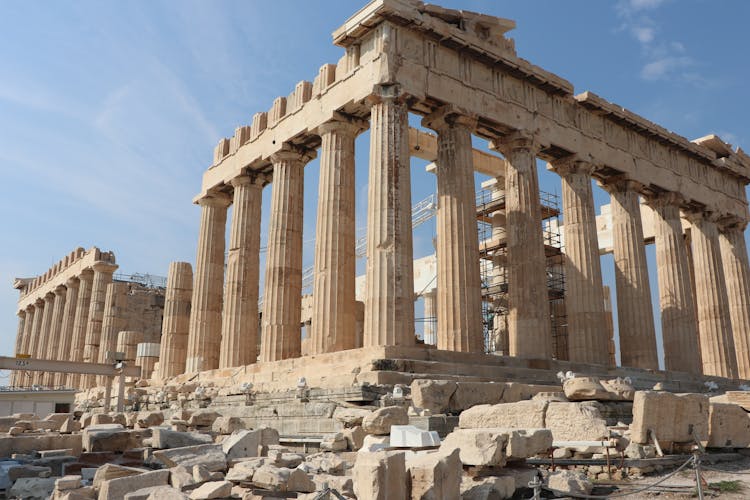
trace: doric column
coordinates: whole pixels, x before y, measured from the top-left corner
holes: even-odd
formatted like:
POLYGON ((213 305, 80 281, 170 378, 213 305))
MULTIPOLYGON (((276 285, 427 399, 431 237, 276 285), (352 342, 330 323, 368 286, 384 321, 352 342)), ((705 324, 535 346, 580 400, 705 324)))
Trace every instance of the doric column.
POLYGON ((719 236, 721 255, 726 287, 739 378, 746 380, 750 379, 750 272, 744 232, 747 221, 724 225, 719 236))
MULTIPOLYGON (((38 347, 42 341, 41 338, 43 330, 43 325, 45 321, 45 313, 46 301, 40 298, 35 301, 35 312, 28 349, 28 353, 33 359, 38 357, 38 347)), ((39 373, 34 371, 29 371, 28 385, 32 385, 36 383, 39 373)))
MULTIPOLYGON (((89 313, 94 272, 90 269, 84 269, 79 276, 79 287, 78 296, 74 319, 70 354, 72 362, 82 362, 85 344, 89 313)), ((67 374, 65 386, 80 389, 81 374, 72 374, 67 374)))
POLYGON ((371 99, 370 144, 368 190, 367 247, 367 262, 366 269, 364 346, 391 345, 411 345, 415 344, 414 331, 413 248, 411 214, 410 160, 408 138, 407 105, 395 86, 381 86, 371 99))
MULTIPOLYGON (((67 288, 65 305, 61 324, 59 344, 56 359, 63 360, 69 360, 71 356, 73 329, 75 316, 78 300, 79 279, 74 277, 66 280, 66 288, 67 288)), ((55 373, 54 378, 54 386, 61 386, 65 385, 67 380, 67 375, 63 373, 55 373)))
MULTIPOLYGON (((119 266, 105 262, 96 262, 92 267, 94 271, 91 293, 90 303, 83 356, 83 361, 89 363, 97 363, 99 359, 99 347, 101 339, 101 335, 107 286, 112 283, 113 273, 119 266)), ((81 387, 85 389, 95 386, 95 377, 92 375, 83 375, 82 380, 81 387)))
POLYGON ((425 344, 436 345, 438 341, 436 328, 437 324, 437 317, 436 304, 437 292, 435 288, 427 291, 423 292, 422 296, 424 305, 424 314, 423 339, 425 344))
POLYGON ((317 129, 322 141, 320 153, 320 171, 314 266, 313 303, 310 346, 312 353, 331 352, 354 348, 356 343, 355 332, 356 325, 355 316, 355 178, 354 147, 356 135, 364 128, 362 124, 343 121, 333 121, 322 125, 317 129))
MULTIPOLYGON (((105 299, 102 321, 97 363, 108 363, 113 361, 107 357, 108 352, 112 352, 116 351, 118 332, 128 329, 128 323, 127 319, 128 311, 128 284, 124 282, 113 282, 107 285, 105 299)), ((98 377, 97 384, 103 386, 106 382, 106 377, 98 377)))
POLYGON ((703 370, 703 374, 733 378, 738 378, 737 361, 730 317, 727 289, 722 263, 716 214, 695 211, 686 214, 691 223, 691 234, 692 238, 699 338, 703 370))
MULTIPOLYGON (((31 355, 31 344, 34 334, 33 329, 40 311, 35 305, 29 305, 26 309, 26 318, 24 326, 23 340, 21 347, 21 353, 28 355, 31 355)), ((25 372, 17 371, 16 385, 23 387, 31 385, 31 378, 32 372, 23 371, 25 372)))
POLYGON ((490 147, 500 150, 506 158, 506 228, 509 317, 508 322, 509 348, 510 356, 547 359, 552 357, 551 325, 546 270, 546 257, 543 237, 536 156, 538 146, 530 135, 521 132, 517 132, 493 142, 490 147))
POLYGON ((314 156, 314 151, 300 150, 287 145, 280 151, 272 156, 273 166, 272 194, 266 262, 266 271, 262 321, 261 360, 265 362, 297 357, 301 355, 301 324, 302 237, 303 217, 304 167, 314 156))
POLYGON ((443 108, 423 119, 422 125, 437 131, 437 186, 438 198, 437 221, 437 345, 439 349, 466 352, 484 352, 484 347, 477 225, 476 202, 471 135, 476 125, 476 120, 456 113, 447 108, 443 108))
POLYGON ((164 379, 185 373, 189 328, 193 277, 191 265, 186 262, 171 262, 169 268, 166 291, 162 327, 162 332, 159 362, 159 377, 164 379))
MULTIPOLYGON (((22 347, 24 339, 24 333, 27 315, 26 310, 21 310, 16 313, 19 318, 14 353, 16 357, 23 352, 22 347)), ((16 386, 19 379, 20 371, 12 371, 10 375, 10 386, 16 386)))
POLYGON ((564 265, 565 279, 565 308, 567 319, 567 333, 568 359, 573 362, 590 363, 605 365, 609 364, 609 337, 605 319, 602 276, 596 225, 596 219, 591 179, 595 167, 590 163, 571 157, 552 163, 552 169, 560 175, 561 179, 563 204, 565 255, 564 265))
MULTIPOLYGON (((47 345, 45 355, 45 359, 58 360, 58 355, 60 338, 60 334, 62 327, 63 314, 66 302, 67 289, 61 285, 54 289, 54 297, 53 306, 47 345)), ((44 372, 42 379, 43 385, 50 386, 54 385, 55 374, 51 372, 44 372)), ((68 360, 65 356, 62 360, 68 360)))
MULTIPOLYGON (((31 357, 38 359, 45 359, 47 355, 46 347, 50 341, 50 335, 55 297, 54 293, 49 292, 42 299, 43 305, 42 309, 43 313, 40 318, 39 330, 31 357)), ((33 371, 32 376, 33 384, 42 384, 45 373, 38 371, 33 371)))
POLYGON ((666 371, 679 371, 697 374, 701 374, 701 364, 696 321, 695 301, 690 280, 689 264, 680 216, 681 197, 675 193, 664 193, 647 200, 655 213, 655 243, 663 342, 666 371))
POLYGON ((260 235, 262 191, 265 184, 265 175, 243 175, 232 179, 231 183, 234 188, 232 215, 227 263, 219 368, 240 366, 255 363, 257 358, 258 331, 259 315, 258 306, 260 235))
POLYGON ((195 278, 191 303, 191 310, 186 367, 186 372, 192 372, 216 369, 219 364, 224 277, 224 269, 225 237, 227 210, 231 200, 224 194, 216 194, 201 198, 198 203, 201 207, 201 218, 195 268, 195 278))
POLYGON ((622 366, 649 369, 658 369, 658 357, 645 249, 638 191, 640 184, 627 180, 617 179, 602 186, 611 194, 612 224, 620 349, 622 366))

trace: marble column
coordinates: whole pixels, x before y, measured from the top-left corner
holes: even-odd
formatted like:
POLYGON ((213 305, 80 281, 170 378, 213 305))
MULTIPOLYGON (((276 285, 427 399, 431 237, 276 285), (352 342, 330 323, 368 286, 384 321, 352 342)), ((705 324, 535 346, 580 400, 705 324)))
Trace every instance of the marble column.
POLYGON ((722 264, 716 214, 699 212, 691 212, 686 214, 691 223, 691 232, 693 247, 694 270, 698 324, 703 372, 705 374, 733 378, 738 378, 738 371, 724 270, 722 264))
POLYGON ((437 131, 437 190, 438 198, 437 221, 437 345, 439 349, 466 352, 484 352, 484 339, 482 317, 481 277, 480 277, 475 188, 471 135, 476 125, 476 120, 443 108, 423 118, 422 125, 437 131))
POLYGON ((241 366, 257 362, 257 353, 259 314, 258 308, 260 235, 262 192, 266 176, 258 175, 243 175, 232 179, 231 183, 234 188, 228 256, 227 261, 219 366, 221 368, 241 366))
POLYGON ((436 302, 437 293, 436 289, 431 289, 422 294, 424 309, 424 314, 423 339, 425 344, 433 345, 437 345, 437 321, 436 302))
POLYGON ((362 124, 343 121, 333 121, 321 125, 318 129, 322 142, 320 153, 320 174, 315 248, 312 317, 310 347, 313 354, 352 349, 356 346, 355 295, 355 167, 354 158, 355 138, 362 129, 362 124))
POLYGON ((551 359, 553 352, 546 268, 546 258, 543 235, 536 156, 538 146, 531 136, 520 131, 492 142, 491 148, 500 150, 506 158, 506 227, 508 287, 508 330, 510 355, 525 358, 551 359))
POLYGON ((301 321, 302 242, 304 177, 304 165, 314 157, 314 151, 294 149, 286 144, 283 149, 272 156, 273 171, 271 207, 266 262, 266 271, 262 321, 261 361, 268 362, 301 356, 301 321))
MULTIPOLYGON (((24 340, 24 333, 27 316, 26 310, 21 310, 16 313, 19 318, 14 353, 16 357, 23 352, 22 347, 24 340)), ((19 379, 20 372, 16 370, 11 372, 9 382, 12 387, 16 386, 19 379)))
POLYGON ((750 269, 744 233, 747 221, 731 223, 723 226, 719 236, 721 258, 726 286, 731 324, 739 378, 750 381, 750 269))
POLYGON ((225 238, 227 211, 231 199, 221 192, 201 198, 198 203, 201 207, 201 218, 196 259, 188 342, 186 365, 186 372, 204 371, 218 368, 220 352, 225 260, 225 238))
MULTIPOLYGON (((78 299, 79 279, 75 277, 66 280, 66 301, 61 324, 59 344, 56 359, 63 360, 69 360, 71 355, 74 322, 78 299)), ((67 374, 61 373, 54 373, 54 386, 61 386, 65 385, 67 381, 67 374)))
MULTIPOLYGON (((78 296, 74 319, 70 353, 71 361, 78 362, 82 362, 85 344, 91 298, 94 273, 92 269, 84 269, 79 276, 79 287, 78 296)), ((80 384, 81 379, 81 375, 73 373, 66 376, 66 386, 78 389, 82 388, 80 384)))
MULTIPOLYGON (((101 340, 101 334, 107 286, 112 282, 114 270, 118 269, 116 265, 105 262, 97 262, 92 266, 94 273, 91 291, 90 303, 83 356, 83 361, 89 363, 97 363, 99 359, 99 347, 101 340)), ((95 385, 95 376, 91 375, 83 375, 81 384, 82 388, 89 388, 95 385)))
MULTIPOLYGON (((55 294, 50 292, 43 297, 44 307, 44 312, 41 323, 36 345, 32 357, 38 359, 46 359, 47 355, 47 351, 46 347, 50 341, 52 325, 52 320, 54 312, 55 294)), ((40 371, 36 371, 32 373, 33 384, 42 384, 45 374, 40 371)))
POLYGON ((193 277, 191 264, 184 262, 171 262, 169 268, 162 325, 162 332, 158 372, 161 379, 177 376, 185 372, 189 329, 193 277))
MULTIPOLYGON (((46 300, 40 298, 35 301, 35 312, 31 335, 29 343, 29 355, 33 358, 38 358, 38 353, 39 345, 43 342, 41 338, 43 334, 44 330, 43 326, 45 321, 45 311, 49 316, 52 312, 46 309, 46 300)), ((39 376, 39 372, 29 371, 27 381, 28 385, 36 384, 39 376)))
POLYGON ((411 345, 415 344, 414 321, 413 245, 411 217, 411 192, 407 105, 395 86, 380 86, 371 98, 370 145, 368 186, 367 251, 365 297, 365 321, 363 346, 394 345, 411 345))
MULTIPOLYGON (((26 319, 24 327, 23 341, 21 347, 21 352, 26 355, 31 356, 33 346, 31 345, 34 334, 34 326, 38 320, 36 319, 41 313, 39 309, 36 305, 33 304, 26 307, 26 319)), ((33 372, 25 371, 17 371, 16 385, 23 387, 30 386, 33 372)))
MULTIPOLYGON (((112 363, 115 361, 108 357, 108 353, 116 351, 117 341, 117 336, 120 331, 127 330, 128 326, 127 316, 128 314, 128 283, 124 282, 113 282, 107 285, 102 320, 98 357, 96 362, 101 363, 112 363)), ((97 378, 97 385, 101 386, 106 383, 106 377, 101 376, 97 378)))
MULTIPOLYGON (((67 289, 61 285, 54 289, 54 305, 52 311, 52 315, 47 345, 45 355, 45 359, 55 360, 59 359, 58 354, 60 339, 60 334, 62 327, 63 314, 66 302, 67 294, 67 289)), ((44 372, 42 379, 43 385, 48 386, 54 385, 55 377, 53 372, 44 372)), ((67 356, 62 359, 67 361, 67 356)))
POLYGON ((609 365, 609 338, 605 318, 602 277, 591 176, 595 169, 594 165, 573 157, 554 162, 551 168, 561 176, 563 206, 565 254, 564 266, 565 280, 565 313, 567 317, 567 341, 568 359, 573 362, 609 365))
POLYGON ((695 300, 690 280, 689 264, 680 216, 681 197, 676 193, 665 193, 649 198, 648 203, 654 209, 656 259, 659 290, 662 332, 666 370, 686 372, 696 374, 701 374, 701 364, 696 319, 695 300))
POLYGON ((620 349, 622 366, 649 369, 658 369, 658 358, 646 256, 638 191, 640 184, 628 180, 616 179, 602 186, 611 194, 612 224, 620 349))

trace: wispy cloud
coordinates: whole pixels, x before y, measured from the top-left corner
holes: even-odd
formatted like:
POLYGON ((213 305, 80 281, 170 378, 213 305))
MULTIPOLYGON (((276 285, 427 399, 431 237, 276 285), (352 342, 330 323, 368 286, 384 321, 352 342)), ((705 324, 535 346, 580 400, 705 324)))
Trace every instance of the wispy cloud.
POLYGON ((666 40, 661 36, 660 27, 653 16, 654 12, 670 0, 620 0, 615 7, 618 16, 622 22, 618 30, 627 32, 640 46, 645 61, 640 72, 640 77, 647 81, 676 80, 702 87, 711 85, 711 81, 700 75, 697 69, 699 63, 688 54, 682 42, 666 40))

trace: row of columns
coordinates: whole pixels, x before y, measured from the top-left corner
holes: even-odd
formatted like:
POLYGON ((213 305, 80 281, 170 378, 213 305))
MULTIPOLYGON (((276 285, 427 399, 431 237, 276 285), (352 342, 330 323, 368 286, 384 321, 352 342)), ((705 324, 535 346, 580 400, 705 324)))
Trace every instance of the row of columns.
MULTIPOLYGON (((16 354, 28 354, 31 358, 98 362, 99 347, 106 290, 117 265, 102 261, 94 264, 91 269, 85 269, 77 276, 69 279, 19 313, 19 324, 16 348, 16 354)), ((95 384, 94 378, 81 380, 79 375, 58 373, 24 372, 17 371, 12 374, 11 384, 17 386, 26 386, 37 384, 48 386, 90 387, 95 384)))

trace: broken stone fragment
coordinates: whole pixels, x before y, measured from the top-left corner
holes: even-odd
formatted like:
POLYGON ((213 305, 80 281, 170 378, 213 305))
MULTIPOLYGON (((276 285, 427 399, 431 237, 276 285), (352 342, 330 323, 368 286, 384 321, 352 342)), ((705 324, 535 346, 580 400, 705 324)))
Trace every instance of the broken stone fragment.
POLYGON ((547 478, 547 484, 549 488, 566 494, 577 495, 589 495, 593 489, 593 485, 587 477, 585 473, 569 470, 560 470, 555 472, 550 472, 547 478))
POLYGON ((375 500, 404 499, 408 497, 405 462, 405 452, 400 452, 379 451, 370 453, 358 453, 356 461, 352 471, 353 489, 357 498, 375 500))
POLYGON ((107 480, 102 482, 99 488, 98 500, 120 500, 129 492, 148 487, 168 485, 170 474, 169 470, 156 470, 132 476, 107 480))
POLYGON ((459 450, 455 449, 449 454, 434 452, 416 456, 406 461, 407 474, 409 482, 412 499, 459 499, 461 479, 463 470, 459 455, 459 450))
POLYGON ((360 408, 342 407, 337 407, 334 411, 333 418, 344 425, 344 427, 353 427, 361 425, 364 418, 372 412, 372 410, 360 408))
POLYGON ((239 417, 233 416, 221 416, 215 419, 211 427, 214 433, 226 435, 231 434, 237 431, 245 429, 245 424, 239 417))
POLYGON ((460 500, 484 500, 507 499, 511 498, 515 491, 516 486, 513 477, 507 476, 496 477, 492 476, 488 477, 471 477, 466 475, 461 478, 460 491, 460 500))
POLYGON ((397 406, 390 406, 377 409, 362 420, 362 426, 365 432, 369 434, 380 435, 385 435, 389 434, 391 425, 406 425, 410 422, 407 412, 403 407, 397 406))
POLYGON ((440 447, 440 452, 446 455, 458 449, 460 459, 463 464, 469 466, 491 466, 502 467, 506 463, 505 450, 508 439, 508 431, 504 429, 457 429, 446 436, 440 447))
POLYGON ((153 455, 155 459, 161 462, 168 467, 173 467, 180 465, 191 469, 193 465, 204 465, 210 471, 219 471, 226 470, 226 457, 220 444, 207 444, 201 445, 154 451, 153 455))
POLYGON ((541 428, 545 427, 544 419, 547 402, 529 400, 512 403, 504 403, 493 405, 478 405, 462 412, 459 417, 459 427, 464 428, 541 428))
POLYGON ((212 481, 204 484, 191 492, 189 498, 192 500, 207 500, 228 497, 231 493, 232 487, 232 483, 228 481, 212 481))
POLYGON ((449 410, 451 397, 456 390, 456 382, 445 380, 417 379, 411 383, 411 394, 413 405, 418 408, 427 409, 437 414, 444 413, 449 410))

